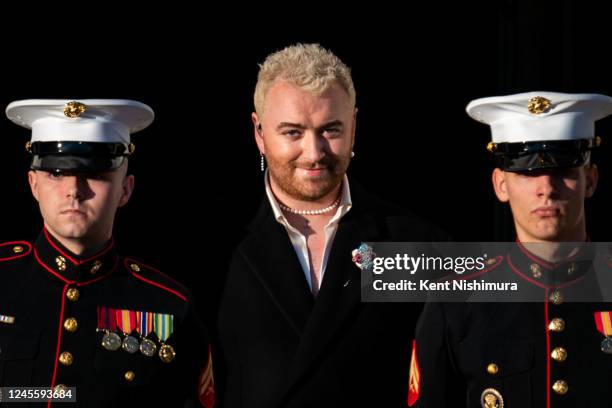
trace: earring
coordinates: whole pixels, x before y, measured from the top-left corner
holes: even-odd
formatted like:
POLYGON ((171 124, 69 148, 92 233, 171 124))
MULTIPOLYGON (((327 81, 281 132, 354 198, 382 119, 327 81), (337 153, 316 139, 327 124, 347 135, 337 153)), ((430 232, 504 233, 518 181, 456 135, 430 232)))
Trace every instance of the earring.
POLYGON ((354 151, 351 151, 351 157, 352 159, 355 155, 354 151))
POLYGON ((263 153, 260 152, 260 164, 261 172, 264 172, 265 170, 265 161, 263 153))

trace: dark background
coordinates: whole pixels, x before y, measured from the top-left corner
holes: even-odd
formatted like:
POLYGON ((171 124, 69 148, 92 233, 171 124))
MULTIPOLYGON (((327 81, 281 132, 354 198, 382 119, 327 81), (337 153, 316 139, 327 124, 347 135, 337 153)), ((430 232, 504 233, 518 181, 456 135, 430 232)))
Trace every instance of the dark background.
MULTIPOLYGON (((237 5, 234 13, 205 12, 188 9, 179 2, 171 9, 113 10, 101 20, 75 15, 72 26, 45 20, 38 35, 25 35, 35 24, 7 33, 2 53, 0 105, 25 98, 132 98, 149 104, 156 112, 155 123, 132 138, 138 148, 130 164, 136 179, 136 191, 127 207, 119 211, 115 234, 122 253, 138 257, 187 283, 198 294, 207 321, 211 322, 228 258, 262 199, 263 181, 251 126, 252 96, 259 64, 270 53, 295 42, 318 42, 333 51, 352 68, 359 108, 355 158, 348 173, 373 193, 409 208, 447 230, 459 241, 513 240, 514 234, 508 209, 495 201, 490 182, 492 162, 486 150, 490 129, 468 118, 463 109, 474 98, 537 90, 612 94, 611 40, 608 10, 595 3, 572 1, 540 2, 502 0, 485 2, 436 2, 408 3, 396 8, 351 7, 332 16, 323 5, 309 4, 296 11, 278 7, 274 14, 237 5)), ((29 133, 5 120, 0 120, 1 151, 0 240, 34 239, 43 225, 27 185, 28 158, 23 148, 29 133)), ((607 212, 612 200, 612 119, 604 119, 596 127, 604 142, 597 157, 601 176, 598 192, 588 203, 588 231, 594 240, 609 241, 607 212)))

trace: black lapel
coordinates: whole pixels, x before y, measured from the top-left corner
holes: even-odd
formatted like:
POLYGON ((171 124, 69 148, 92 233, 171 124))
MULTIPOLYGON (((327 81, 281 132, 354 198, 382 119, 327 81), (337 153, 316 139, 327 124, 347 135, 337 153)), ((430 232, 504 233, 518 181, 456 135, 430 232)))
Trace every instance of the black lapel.
MULTIPOLYGON (((340 222, 334 240, 320 291, 307 324, 289 374, 287 391, 319 356, 333 342, 334 336, 344 331, 351 320, 349 316, 352 312, 357 312, 360 305, 360 270, 352 261, 352 250, 357 249, 360 243, 379 240, 381 231, 374 216, 363 211, 365 202, 361 201, 360 205, 354 205, 353 209, 346 214, 340 222)), ((357 197, 366 201, 365 197, 353 195, 353 203, 357 197)))
POLYGON ((275 220, 268 200, 265 198, 256 217, 249 227, 252 233, 241 245, 240 250, 246 261, 283 316, 300 337, 312 310, 314 301, 303 271, 285 228, 275 220))

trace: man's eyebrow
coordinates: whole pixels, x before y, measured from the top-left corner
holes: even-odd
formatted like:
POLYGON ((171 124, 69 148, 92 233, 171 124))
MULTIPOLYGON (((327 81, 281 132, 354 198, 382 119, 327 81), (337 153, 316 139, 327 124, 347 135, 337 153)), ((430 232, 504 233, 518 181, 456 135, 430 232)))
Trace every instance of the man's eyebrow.
MULTIPOLYGON (((285 122, 280 122, 276 129, 279 130, 289 127, 289 128, 306 129, 306 126, 302 124, 297 123, 285 122)), ((334 127, 340 126, 340 127, 344 125, 342 121, 340 120, 333 120, 331 121, 326 123, 322 125, 317 129, 319 130, 334 127)))
POLYGON ((282 122, 278 124, 276 128, 278 130, 289 127, 292 128, 307 129, 305 128, 307 127, 302 124, 287 122, 282 122))

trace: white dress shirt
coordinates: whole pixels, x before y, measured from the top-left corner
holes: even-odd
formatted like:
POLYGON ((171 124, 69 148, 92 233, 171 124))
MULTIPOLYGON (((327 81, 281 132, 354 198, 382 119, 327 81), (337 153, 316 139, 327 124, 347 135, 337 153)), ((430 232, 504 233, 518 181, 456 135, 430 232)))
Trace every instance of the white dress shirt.
POLYGON ((325 236, 325 243, 323 256, 320 268, 320 277, 318 287, 313 288, 313 284, 310 271, 310 258, 309 256, 306 237, 297 229, 288 222, 281 209, 270 187, 268 171, 266 169, 265 178, 265 183, 266 193, 272 208, 276 221, 284 226, 296 253, 309 287, 315 293, 319 291, 324 275, 328 261, 330 251, 340 219, 349 211, 352 205, 348 180, 346 175, 343 177, 341 199, 335 214, 324 228, 325 236))

